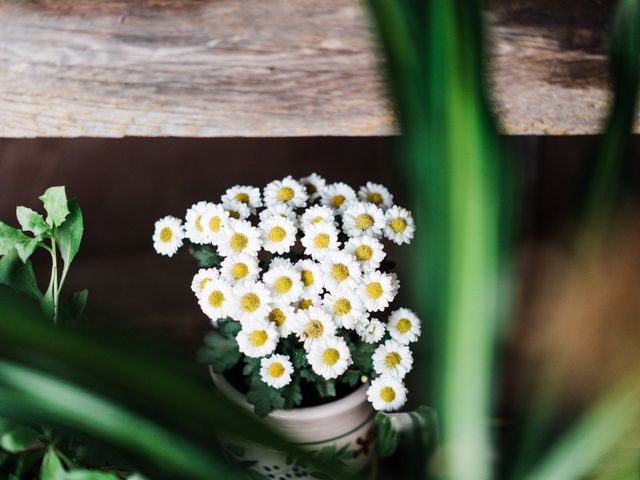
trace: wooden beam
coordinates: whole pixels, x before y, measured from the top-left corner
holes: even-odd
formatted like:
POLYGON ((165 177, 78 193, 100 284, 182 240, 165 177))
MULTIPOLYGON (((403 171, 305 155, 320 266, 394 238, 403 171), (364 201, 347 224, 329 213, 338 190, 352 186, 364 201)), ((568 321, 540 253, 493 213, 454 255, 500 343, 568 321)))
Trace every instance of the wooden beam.
MULTIPOLYGON (((374 41, 363 7, 357 0, 141 0, 124 2, 120 0, 20 0, 0 3, 0 137, 58 136, 62 137, 181 136, 200 137, 233 136, 388 135, 397 131, 374 53, 374 41)), ((495 0, 491 8, 493 46, 491 60, 495 102, 505 132, 512 134, 580 134, 597 132, 607 103, 606 70, 600 48, 607 11, 598 1, 590 11, 600 9, 599 21, 583 20, 584 14, 568 4, 554 18, 543 14, 554 6, 549 0, 495 0)), ((587 0, 574 2, 586 6, 587 0)))

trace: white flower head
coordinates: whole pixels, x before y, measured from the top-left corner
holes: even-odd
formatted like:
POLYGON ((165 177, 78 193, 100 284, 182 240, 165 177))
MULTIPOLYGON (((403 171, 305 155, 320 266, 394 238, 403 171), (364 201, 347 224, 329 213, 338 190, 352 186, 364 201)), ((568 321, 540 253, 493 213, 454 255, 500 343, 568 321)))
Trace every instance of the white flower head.
POLYGON ((215 268, 201 268, 194 276, 192 280, 191 286, 191 290, 197 295, 201 293, 204 288, 209 280, 216 279, 220 277, 220 272, 215 268))
POLYGON ((307 227, 304 231, 304 235, 300 241, 305 249, 305 253, 317 260, 322 259, 332 252, 336 251, 340 246, 338 239, 338 230, 332 223, 321 222, 307 227))
POLYGON ((256 187, 243 185, 242 186, 236 185, 226 190, 225 194, 223 195, 221 199, 223 203, 233 200, 238 201, 247 205, 252 213, 255 213, 257 209, 262 206, 262 201, 260 189, 256 187))
POLYGON ((208 204, 203 210, 201 220, 201 224, 209 241, 214 245, 218 245, 222 235, 223 230, 227 227, 230 219, 229 214, 220 204, 208 204))
POLYGON ((294 223, 289 218, 278 216, 272 216, 260 222, 259 227, 261 231, 264 250, 273 253, 282 254, 287 253, 296 242, 297 229, 294 223))
POLYGON ((350 186, 341 182, 328 185, 321 193, 321 204, 331 208, 338 213, 342 213, 350 203, 356 200, 356 193, 350 186))
POLYGON ((394 340, 390 339, 377 347, 372 357, 374 370, 380 375, 388 375, 400 380, 404 378, 411 369, 413 364, 413 357, 410 349, 406 346, 394 340))
POLYGON ((360 297, 363 301, 366 310, 373 312, 377 311, 381 311, 387 308, 394 299, 399 288, 399 282, 396 276, 391 274, 378 271, 373 271, 364 275, 359 287, 360 293, 360 297))
POLYGON ((270 262, 269 265, 269 269, 273 269, 277 267, 285 267, 292 268, 295 266, 294 265, 290 259, 284 257, 274 256, 270 262))
POLYGON ((386 211, 386 223, 384 229, 384 235, 390 240, 399 245, 410 243, 413 238, 415 230, 415 226, 413 218, 410 211, 398 206, 393 206, 386 211))
POLYGON ((265 285, 271 291, 271 296, 275 302, 288 304, 298 299, 303 290, 303 284, 299 274, 293 267, 281 266, 277 266, 264 273, 262 279, 265 285))
POLYGON ((388 329, 392 338, 397 341, 403 344, 408 344, 417 341, 421 333, 421 322, 414 312, 406 308, 400 308, 391 313, 388 320, 388 329))
POLYGON ((248 280, 253 281, 257 279, 260 271, 257 257, 244 253, 225 257, 220 266, 220 273, 223 278, 233 284, 237 282, 248 280))
POLYGON ((167 216, 157 220, 154 227, 153 242, 154 248, 158 254, 165 255, 170 257, 173 256, 182 245, 184 237, 184 232, 181 220, 172 216, 167 216))
POLYGON ((350 238, 345 244, 344 251, 353 255, 359 263, 363 271, 365 272, 377 269, 386 255, 386 253, 382 244, 377 238, 367 235, 350 238))
POLYGON ((366 315, 360 300, 356 292, 348 289, 340 289, 333 293, 328 293, 323 297, 322 304, 326 311, 330 313, 338 326, 348 329, 355 329, 356 325, 361 322, 366 315))
POLYGON ((279 334, 281 338, 285 338, 291 333, 292 333, 296 317, 293 307, 287 304, 273 303, 267 315, 267 319, 276 326, 279 334))
POLYGON ((385 214, 381 209, 373 204, 364 202, 352 202, 345 210, 343 214, 343 229, 346 234, 352 237, 356 237, 364 235, 375 236, 380 236, 385 225, 385 214))
POLYGON ((249 218, 251 214, 251 210, 248 205, 240 201, 232 199, 227 199, 222 201, 222 205, 224 209, 228 212, 230 218, 237 220, 245 220, 249 218))
POLYGON ((243 323, 253 320, 264 320, 266 316, 271 309, 272 300, 269 290, 260 282, 244 281, 235 285, 233 289, 233 297, 229 309, 229 316, 243 323))
POLYGON ((210 319, 215 327, 218 319, 227 317, 229 312, 229 307, 233 298, 232 288, 230 284, 221 278, 217 278, 208 280, 198 297, 199 301, 199 305, 202 310, 210 319))
POLYGON ((302 295, 303 297, 310 296, 317 296, 322 290, 324 285, 323 280, 324 275, 321 268, 321 265, 313 260, 309 259, 300 260, 295 264, 295 268, 298 272, 303 285, 302 295))
POLYGON ((305 310, 299 310, 296 315, 295 321, 293 324, 293 332, 304 342, 304 346, 307 350, 315 343, 322 339, 335 336, 336 326, 330 314, 318 307, 310 307, 305 310))
POLYGON ((306 189, 310 201, 314 201, 319 198, 326 185, 326 180, 322 177, 316 173, 312 173, 312 174, 306 177, 301 178, 299 181, 306 189))
POLYGON ((302 228, 305 228, 311 225, 323 222, 332 223, 332 225, 335 221, 334 213, 332 209, 328 207, 320 205, 315 205, 306 209, 301 216, 300 220, 302 228))
POLYGON ((367 398, 376 410, 387 411, 394 411, 399 409, 405 404, 407 395, 407 390, 401 381, 395 378, 386 376, 382 376, 373 380, 367 391, 367 398))
POLYGON ((261 365, 260 374, 262 381, 268 385, 275 388, 282 388, 291 382, 291 375, 293 372, 293 366, 288 356, 277 354, 275 354, 268 357, 262 358, 260 364, 261 365))
POLYGON ((203 226, 202 220, 202 216, 209 204, 209 203, 202 201, 195 204, 187 210, 185 217, 185 222, 184 227, 186 236, 192 243, 199 244, 205 244, 209 242, 208 236, 203 226))
POLYGON ((262 222, 274 216, 287 218, 292 221, 294 225, 297 225, 298 219, 296 214, 294 210, 289 206, 285 204, 276 204, 276 205, 268 207, 264 209, 259 212, 259 220, 262 222))
POLYGON ((356 327, 356 332, 364 342, 371 344, 378 343, 383 337, 386 331, 385 324, 377 319, 373 318, 370 320, 365 322, 359 323, 356 327))
POLYGON ((281 180, 276 180, 269 183, 264 190, 264 202, 267 207, 280 204, 284 204, 293 208, 305 207, 308 196, 304 186, 289 175, 281 180))
POLYGON ((344 373, 352 362, 351 354, 347 345, 344 339, 340 337, 330 337, 317 341, 311 347, 307 357, 312 370, 317 374, 326 379, 332 379, 336 378, 344 373))
POLYGON ((358 197, 363 201, 371 203, 385 210, 393 205, 393 196, 387 188, 384 185, 368 182, 358 190, 358 197))
POLYGON ((340 288, 348 288, 355 289, 362 276, 362 271, 358 262, 354 256, 343 251, 339 251, 331 253, 324 258, 321 263, 322 269, 324 273, 324 284, 326 289, 332 292, 340 288))
POLYGON ((218 244, 219 253, 223 256, 228 256, 242 254, 256 255, 261 247, 261 235, 260 230, 253 226, 248 221, 242 220, 230 220, 227 227, 223 230, 221 238, 218 244))
POLYGON ((240 352, 250 357, 257 358, 268 355, 275 351, 279 338, 275 325, 265 320, 253 320, 242 324, 242 328, 237 335, 236 339, 240 352))

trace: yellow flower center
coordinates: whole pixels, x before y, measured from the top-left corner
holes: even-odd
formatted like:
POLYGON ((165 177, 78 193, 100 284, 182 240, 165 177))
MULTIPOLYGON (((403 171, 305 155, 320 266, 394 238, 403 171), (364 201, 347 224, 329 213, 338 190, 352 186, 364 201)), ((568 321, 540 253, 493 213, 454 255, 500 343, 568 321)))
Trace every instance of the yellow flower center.
POLYGON ((313 301, 310 299, 301 299, 298 304, 298 309, 302 310, 306 310, 312 306, 313 306, 313 301))
POLYGON ((389 352, 385 357, 384 361, 386 366, 390 368, 394 368, 398 366, 400 364, 401 360, 401 359, 400 355, 396 352, 389 352))
POLYGON ((306 323, 304 331, 306 337, 314 339, 319 338, 324 333, 324 328, 322 322, 312 319, 306 323))
POLYGON ((338 361, 340 357, 339 353, 336 349, 332 348, 329 348, 324 350, 321 357, 324 364, 331 366, 332 366, 338 361))
POLYGON ((367 195, 367 200, 371 203, 378 205, 382 203, 383 202, 383 198, 381 194, 376 192, 369 192, 367 195))
POLYGON ((310 223, 312 224, 316 224, 324 220, 324 217, 320 216, 317 216, 312 218, 310 223))
POLYGON ((260 299, 255 293, 249 293, 242 296, 240 302, 240 307, 246 312, 250 313, 255 311, 260 305, 260 299))
POLYGON ((275 325, 279 327, 283 325, 286 321, 286 317, 282 310, 278 308, 275 308, 270 312, 268 317, 270 322, 274 323, 275 325))
POLYGON ((301 273, 301 279, 305 287, 306 286, 310 286, 314 284, 314 277, 312 271, 308 270, 303 270, 301 273))
POLYGON ((233 265, 231 269, 231 273, 234 278, 234 279, 239 280, 243 278, 248 275, 249 271, 249 270, 248 266, 244 263, 237 263, 233 265))
POLYGON ((292 188, 288 187, 281 187, 278 192, 277 195, 278 200, 282 202, 287 202, 293 199, 294 197, 294 192, 292 188))
POLYGON ((202 290, 206 285, 206 283, 211 279, 207 278, 203 278, 199 283, 199 289, 202 290))
POLYGON ((373 299, 377 299, 381 297, 383 293, 382 285, 378 282, 372 282, 366 285, 366 293, 369 297, 373 299))
POLYGON ((397 233, 401 233, 405 230, 407 225, 405 220, 402 218, 396 217, 398 218, 394 218, 389 221, 389 225, 394 232, 397 233))
POLYGON ((268 374, 272 377, 277 378, 281 377, 284 373, 285 370, 283 365, 281 363, 277 362, 272 362, 267 369, 268 374))
POLYGON ((355 223, 358 228, 362 230, 366 230, 372 227, 374 222, 372 217, 370 215, 366 214, 359 214, 355 219, 355 223))
POLYGON ((229 245, 235 252, 240 252, 246 248, 248 244, 248 240, 247 236, 241 233, 234 233, 231 237, 229 241, 229 245))
POLYGON ((240 219, 240 213, 237 211, 233 210, 229 210, 228 212, 230 217, 236 219, 240 219))
POLYGON ((276 243, 282 241, 286 236, 286 232, 284 228, 279 226, 274 226, 276 227, 271 228, 268 234, 269 241, 276 242, 276 243))
POLYGON ((209 224, 209 229, 213 232, 218 232, 220 229, 221 224, 221 220, 219 216, 215 216, 210 219, 209 224))
POLYGON ((203 228, 201 224, 201 217, 202 216, 198 215, 194 223, 195 223, 195 227, 197 231, 202 232, 203 232, 203 228))
POLYGON ((211 292, 208 298, 209 303, 212 307, 216 308, 220 308, 224 300, 224 294, 220 291, 215 291, 211 292))
POLYGON ((172 238, 173 234, 172 230, 168 227, 163 227, 160 233, 160 240, 165 243, 170 241, 172 238))
POLYGON ((316 235, 313 242, 315 247, 318 248, 327 248, 329 245, 330 241, 330 237, 328 234, 324 233, 319 233, 321 234, 316 235))
POLYGON ((331 197, 330 202, 330 203, 333 208, 338 208, 342 205, 345 200, 345 196, 341 195, 338 194, 331 197))
POLYGON ((341 282, 345 280, 349 277, 349 271, 347 266, 343 264, 336 264, 332 267, 331 272, 333 278, 339 282, 341 282))
POLYGON ((334 313, 338 316, 342 316, 348 314, 351 310, 351 304, 349 300, 342 298, 341 298, 334 303, 333 309, 334 313))
POLYGON ((373 250, 370 246, 363 244, 361 244, 356 248, 354 253, 355 253, 356 258, 360 261, 370 261, 373 255, 373 250))
POLYGON ((275 291, 280 294, 284 294, 290 291, 293 283, 289 277, 285 276, 280 276, 282 277, 277 278, 273 285, 275 291))
POLYGON ((264 345, 268 338, 267 333, 263 330, 253 330, 249 335, 249 341, 253 347, 258 347, 264 345))
POLYGON ((243 203, 248 204, 250 199, 250 198, 248 194, 243 192, 238 192, 234 197, 234 199, 243 203))
POLYGON ((403 334, 407 333, 410 330, 412 325, 410 320, 406 318, 403 318, 397 321, 396 327, 399 332, 403 334))
POLYGON ((389 403, 393 401, 396 397, 395 391, 391 387, 387 386, 381 389, 379 395, 382 400, 387 403, 389 403))

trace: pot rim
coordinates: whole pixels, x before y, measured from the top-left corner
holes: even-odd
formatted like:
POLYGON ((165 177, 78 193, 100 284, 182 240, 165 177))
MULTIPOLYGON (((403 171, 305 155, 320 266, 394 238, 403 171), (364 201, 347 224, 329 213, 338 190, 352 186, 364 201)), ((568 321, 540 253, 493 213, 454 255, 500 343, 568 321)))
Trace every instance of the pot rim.
MULTIPOLYGON (((282 409, 276 409, 269 413, 266 418, 296 420, 307 420, 324 418, 332 416, 338 411, 347 411, 367 402, 367 398, 366 391, 369 385, 365 384, 346 396, 322 405, 307 407, 296 408, 288 410, 282 409)), ((226 380, 222 374, 218 374, 214 372, 213 368, 209 365, 209 371, 215 385, 227 396, 233 401, 242 407, 248 410, 253 410, 253 407, 247 401, 245 396, 241 393, 226 380)))

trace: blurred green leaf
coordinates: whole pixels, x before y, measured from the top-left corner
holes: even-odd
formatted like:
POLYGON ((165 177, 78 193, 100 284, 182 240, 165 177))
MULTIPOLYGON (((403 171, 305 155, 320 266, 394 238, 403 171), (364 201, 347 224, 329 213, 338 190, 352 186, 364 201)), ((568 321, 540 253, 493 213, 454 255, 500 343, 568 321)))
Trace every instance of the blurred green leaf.
POLYGON ((29 247, 27 247, 33 239, 27 236, 18 229, 10 226, 0 221, 0 255, 5 255, 16 249, 20 246, 22 252, 18 252, 21 258, 28 252, 29 247))
POLYGON ((48 188, 43 195, 39 197, 43 204, 48 215, 46 221, 50 226, 58 227, 62 224, 69 213, 68 204, 65 188, 66 187, 60 186, 48 188))
POLYGON ((219 331, 212 332, 206 335, 204 339, 204 346, 197 352, 197 358, 199 363, 211 366, 216 373, 221 373, 231 368, 236 365, 242 356, 239 350, 235 337, 240 328, 240 324, 236 321, 225 323, 219 331))
POLYGON ((38 432, 26 426, 16 425, 12 429, 5 433, 0 438, 0 445, 6 452, 14 453, 22 451, 34 445, 34 444, 39 438, 38 432))
POLYGON ((54 448, 50 447, 46 451, 40 471, 40 480, 64 480, 66 472, 59 457, 58 456, 54 448))
POLYGON ((56 231, 55 235, 58 247, 64 264, 62 278, 66 277, 66 273, 71 263, 79 249, 83 234, 83 218, 78 202, 73 199, 68 201, 68 215, 62 224, 56 231))
POLYGON ((63 480, 119 480, 119 477, 113 473, 107 472, 96 471, 88 470, 75 470, 66 474, 63 480))
POLYGON ((393 426, 388 415, 379 411, 375 417, 376 445, 376 449, 379 456, 384 459, 392 455, 396 451, 398 443, 398 433, 393 426))
POLYGON ((16 210, 16 216, 20 224, 23 231, 32 232, 35 236, 39 236, 45 232, 49 231, 50 227, 46 223, 42 215, 29 208, 22 206, 18 206, 16 210))
POLYGON ((30 261, 22 262, 18 257, 17 252, 10 252, 0 258, 0 284, 6 285, 14 290, 18 292, 27 294, 35 300, 40 302, 42 298, 42 294, 38 288, 34 272, 30 261))
POLYGON ((88 298, 88 290, 84 289, 73 294, 67 299, 62 308, 61 315, 63 322, 76 321, 79 319, 83 312, 88 298))
POLYGON ((189 244, 189 252, 193 258, 197 260, 199 266, 205 268, 216 266, 219 266, 222 260, 222 258, 214 247, 212 247, 205 245, 201 245, 189 244))

